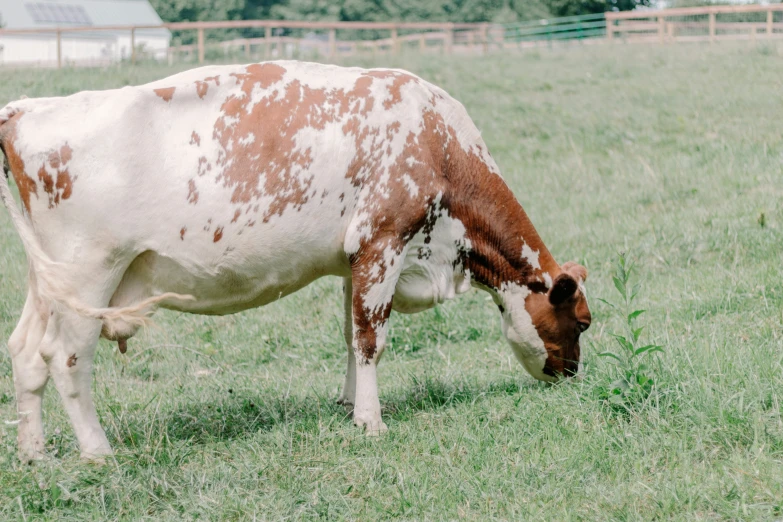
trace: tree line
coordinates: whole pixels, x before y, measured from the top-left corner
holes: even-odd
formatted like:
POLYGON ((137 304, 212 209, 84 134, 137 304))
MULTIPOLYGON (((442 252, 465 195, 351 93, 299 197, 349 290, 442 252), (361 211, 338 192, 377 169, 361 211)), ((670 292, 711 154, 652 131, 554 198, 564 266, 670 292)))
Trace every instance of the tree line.
POLYGON ((402 21, 465 22, 510 22, 554 17, 596 13, 615 10, 629 10, 640 5, 649 5, 651 0, 223 0, 219 2, 212 0, 150 0, 153 6, 165 22, 222 20, 265 19, 320 21, 402 21))

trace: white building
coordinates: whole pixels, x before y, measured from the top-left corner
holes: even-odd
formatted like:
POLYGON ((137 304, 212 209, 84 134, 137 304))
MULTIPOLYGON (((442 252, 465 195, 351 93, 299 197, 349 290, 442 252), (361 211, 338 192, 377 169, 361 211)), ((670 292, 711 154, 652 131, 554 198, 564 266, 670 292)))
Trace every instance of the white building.
MULTIPOLYGON (((0 0, 0 27, 5 30, 28 29, 39 29, 43 31, 30 34, 0 34, 0 64, 44 64, 53 65, 57 63, 57 28, 144 25, 157 25, 163 23, 147 0, 0 0)), ((83 32, 61 32, 61 58, 63 64, 99 64, 131 57, 131 34, 129 30, 99 30, 83 32)), ((137 52, 161 58, 165 56, 172 35, 165 29, 136 29, 134 41, 137 52)))

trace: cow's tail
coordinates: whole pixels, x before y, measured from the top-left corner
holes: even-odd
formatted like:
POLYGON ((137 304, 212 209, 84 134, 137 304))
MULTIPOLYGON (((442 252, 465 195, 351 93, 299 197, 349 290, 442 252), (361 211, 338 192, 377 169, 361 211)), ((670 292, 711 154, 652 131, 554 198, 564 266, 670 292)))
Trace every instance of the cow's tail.
MULTIPOLYGON (((12 194, 7 175, 0 175, 0 198, 10 214, 11 220, 22 242, 35 278, 35 284, 38 297, 46 301, 64 306, 85 317, 96 319, 103 322, 103 332, 111 334, 127 331, 129 326, 137 328, 147 326, 151 323, 151 316, 159 304, 165 300, 183 301, 192 300, 194 297, 172 293, 166 293, 151 297, 129 306, 98 308, 88 306, 75 297, 77 287, 70 279, 69 264, 53 261, 43 249, 31 224, 22 213, 12 194)), ((8 118, 3 117, 8 112, 0 109, 0 131, 8 118)), ((2 133, 0 132, 0 145, 2 145, 2 133)))

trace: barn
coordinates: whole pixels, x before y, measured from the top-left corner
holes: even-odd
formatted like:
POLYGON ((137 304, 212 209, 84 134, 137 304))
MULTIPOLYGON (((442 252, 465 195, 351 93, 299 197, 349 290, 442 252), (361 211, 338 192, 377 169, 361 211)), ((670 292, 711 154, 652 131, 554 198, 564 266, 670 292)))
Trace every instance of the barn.
MULTIPOLYGON (((58 63, 57 36, 56 28, 146 25, 157 25, 163 22, 147 0, 0 0, 0 27, 5 30, 18 30, 41 29, 41 33, 11 34, 0 34, 0 64, 32 64, 50 65, 58 63)), ((97 30, 93 31, 61 32, 61 63, 80 64, 97 64, 117 61, 131 57, 131 32, 127 30, 97 30)), ((165 56, 172 35, 167 29, 136 29, 134 39, 136 50, 159 58, 165 56)))

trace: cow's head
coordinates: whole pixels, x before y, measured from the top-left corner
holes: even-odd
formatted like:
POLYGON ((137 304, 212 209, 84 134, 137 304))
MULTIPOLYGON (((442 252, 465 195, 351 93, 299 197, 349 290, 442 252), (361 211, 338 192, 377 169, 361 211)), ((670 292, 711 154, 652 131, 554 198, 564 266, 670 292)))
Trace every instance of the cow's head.
POLYGON ((560 266, 560 273, 555 276, 548 292, 533 292, 526 286, 509 285, 502 288, 498 295, 498 305, 501 312, 503 332, 511 345, 515 355, 531 375, 539 380, 554 381, 561 376, 572 376, 578 372, 580 356, 579 336, 590 326, 591 317, 583 287, 587 274, 586 268, 572 262, 560 266))

